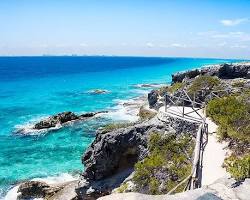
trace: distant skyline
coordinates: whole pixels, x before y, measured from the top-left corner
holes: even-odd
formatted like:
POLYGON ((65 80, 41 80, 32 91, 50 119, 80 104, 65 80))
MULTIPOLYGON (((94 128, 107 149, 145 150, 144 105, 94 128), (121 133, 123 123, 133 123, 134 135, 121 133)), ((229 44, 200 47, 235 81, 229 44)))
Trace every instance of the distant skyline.
POLYGON ((0 56, 47 55, 105 55, 128 56, 155 56, 180 57, 235 58, 250 59, 250 0, 244 0, 127 0, 123 1, 107 0, 45 0, 41 1, 31 0, 9 0, 5 1, 0 1, 0 56))

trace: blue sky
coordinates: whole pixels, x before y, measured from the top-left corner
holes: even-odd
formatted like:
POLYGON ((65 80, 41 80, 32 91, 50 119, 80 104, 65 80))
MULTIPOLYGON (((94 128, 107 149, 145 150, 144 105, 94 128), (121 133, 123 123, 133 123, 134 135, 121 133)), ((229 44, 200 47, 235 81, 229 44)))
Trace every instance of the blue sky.
POLYGON ((36 0, 1 0, 0 5, 0 55, 37 55, 50 54, 59 55, 68 54, 91 55, 113 55, 156 56, 204 57, 237 58, 250 58, 250 0, 122 0, 44 0, 40 1, 36 0))

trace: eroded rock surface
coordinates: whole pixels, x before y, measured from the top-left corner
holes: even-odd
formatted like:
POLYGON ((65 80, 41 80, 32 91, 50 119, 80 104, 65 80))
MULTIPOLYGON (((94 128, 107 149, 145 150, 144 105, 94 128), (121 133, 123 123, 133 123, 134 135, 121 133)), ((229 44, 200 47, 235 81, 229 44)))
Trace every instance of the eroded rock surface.
POLYGON ((223 200, 248 200, 250 196, 250 179, 246 179, 245 181, 241 183, 237 183, 232 179, 227 178, 223 178, 218 180, 214 183, 208 186, 203 187, 201 188, 180 193, 173 195, 148 195, 136 193, 126 193, 114 194, 102 197, 97 200, 130 200, 134 199, 139 200, 223 200))
POLYGON ((199 75, 204 75, 217 76, 222 79, 228 79, 241 78, 245 78, 249 79, 250 77, 250 63, 248 62, 244 63, 240 63, 226 64, 228 63, 217 65, 212 65, 208 67, 200 68, 202 69, 197 69, 181 72, 176 73, 172 75, 172 83, 181 82, 185 79, 190 79, 194 78, 199 75))
POLYGON ((45 198, 47 199, 52 196, 57 192, 63 188, 59 186, 52 186, 44 182, 36 181, 28 181, 21 184, 18 189, 18 193, 20 193, 19 197, 18 195, 18 200, 23 200, 35 198, 45 198))
POLYGON ((157 90, 152 90, 152 91, 148 93, 148 100, 149 106, 150 108, 154 108, 155 107, 158 100, 159 94, 157 90))
POLYGON ((132 126, 115 130, 107 133, 99 132, 94 141, 85 153, 82 159, 83 164, 85 165, 85 170, 80 181, 79 186, 76 190, 79 197, 86 200, 86 194, 91 198, 93 194, 95 197, 110 193, 113 189, 121 184, 125 178, 129 176, 133 169, 135 162, 144 158, 148 154, 147 145, 147 138, 150 133, 158 131, 164 133, 174 132, 177 134, 182 134, 182 133, 195 135, 198 126, 197 124, 174 119, 169 116, 167 123, 160 121, 155 117, 148 121, 136 124, 132 126))

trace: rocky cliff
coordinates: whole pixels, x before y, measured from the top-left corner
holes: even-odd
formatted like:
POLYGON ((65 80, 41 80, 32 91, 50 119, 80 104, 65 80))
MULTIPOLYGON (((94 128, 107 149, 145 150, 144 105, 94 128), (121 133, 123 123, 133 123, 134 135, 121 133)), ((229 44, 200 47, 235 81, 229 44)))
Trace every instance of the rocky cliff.
POLYGON ((174 119, 169 117, 167 125, 156 117, 151 120, 139 123, 135 125, 119 129, 106 133, 99 132, 94 141, 85 153, 82 159, 85 169, 80 181, 79 186, 76 190, 79 197, 83 199, 100 196, 104 194, 109 194, 112 190, 120 185, 124 180, 127 177, 133 172, 133 167, 136 162, 143 159, 148 153, 147 145, 148 139, 148 135, 153 132, 175 132, 175 134, 187 133, 188 134, 194 135, 198 127, 197 124, 174 119))
POLYGON ((204 67, 200 69, 196 69, 177 73, 172 75, 172 83, 181 82, 185 79, 190 79, 194 78, 199 75, 203 75, 216 76, 222 79, 228 79, 241 78, 245 78, 249 79, 250 77, 250 62, 246 62, 244 63, 240 63, 226 64, 228 63, 217 65, 213 65, 206 67, 204 67))

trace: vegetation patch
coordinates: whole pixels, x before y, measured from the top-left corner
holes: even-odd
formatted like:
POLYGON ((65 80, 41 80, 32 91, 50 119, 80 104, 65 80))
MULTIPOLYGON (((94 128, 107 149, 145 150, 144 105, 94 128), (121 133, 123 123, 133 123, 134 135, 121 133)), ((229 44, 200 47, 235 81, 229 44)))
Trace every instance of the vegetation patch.
MULTIPOLYGON (((169 191, 178 184, 191 173, 192 166, 190 161, 194 147, 194 143, 191 136, 185 135, 185 136, 167 135, 160 133, 151 133, 149 140, 149 155, 143 161, 139 161, 135 166, 135 173, 133 179, 134 182, 138 191, 149 194, 163 194, 169 191)), ((180 191, 186 186, 184 185, 176 190, 176 192, 180 191)))
POLYGON ((226 169, 232 176, 233 177, 238 181, 244 180, 246 178, 250 178, 250 154, 247 154, 241 157, 235 156, 233 155, 225 159, 224 166, 225 164, 226 169))
POLYGON ((160 96, 165 96, 167 94, 168 90, 169 87, 172 87, 170 86, 163 86, 159 88, 158 91, 160 96))
POLYGON ((185 86, 185 84, 180 82, 178 82, 173 84, 168 88, 168 90, 167 91, 172 94, 176 92, 178 90, 179 90, 185 86))
POLYGON ((207 115, 213 119, 213 121, 219 125, 219 137, 222 139, 230 138, 231 139, 243 141, 250 142, 250 105, 240 97, 234 96, 228 96, 226 97, 213 99, 208 103, 206 111, 207 111, 207 115))
POLYGON ((240 87, 241 88, 242 86, 243 88, 246 82, 245 80, 239 79, 240 80, 233 81, 232 84, 233 87, 240 87))
POLYGON ((232 177, 239 181, 246 178, 250 178, 250 151, 249 147, 250 137, 250 94, 249 90, 245 90, 240 94, 236 94, 228 96, 221 98, 217 98, 212 100, 208 103, 206 111, 208 116, 212 118, 217 124, 219 128, 218 132, 220 139, 225 139, 230 141, 229 146, 232 152, 232 155, 225 159, 224 164, 226 170, 230 173, 232 177))
POLYGON ((188 93, 192 95, 193 94, 203 89, 209 90, 209 91, 219 86, 220 85, 220 81, 218 77, 214 76, 202 75, 203 76, 198 76, 192 83, 190 87, 188 89, 188 93))
POLYGON ((153 111, 147 109, 142 106, 139 111, 139 114, 138 114, 141 120, 147 120, 153 118, 157 113, 153 111))
POLYGON ((118 188, 115 190, 119 193, 123 193, 127 191, 126 190, 128 189, 129 184, 128 183, 125 183, 121 184, 119 188, 118 188))
POLYGON ((124 128, 134 125, 134 123, 129 123, 125 122, 121 123, 123 122, 119 123, 111 123, 106 125, 102 127, 101 128, 101 132, 104 134, 108 132, 110 132, 114 130, 121 129, 119 128, 124 128))

